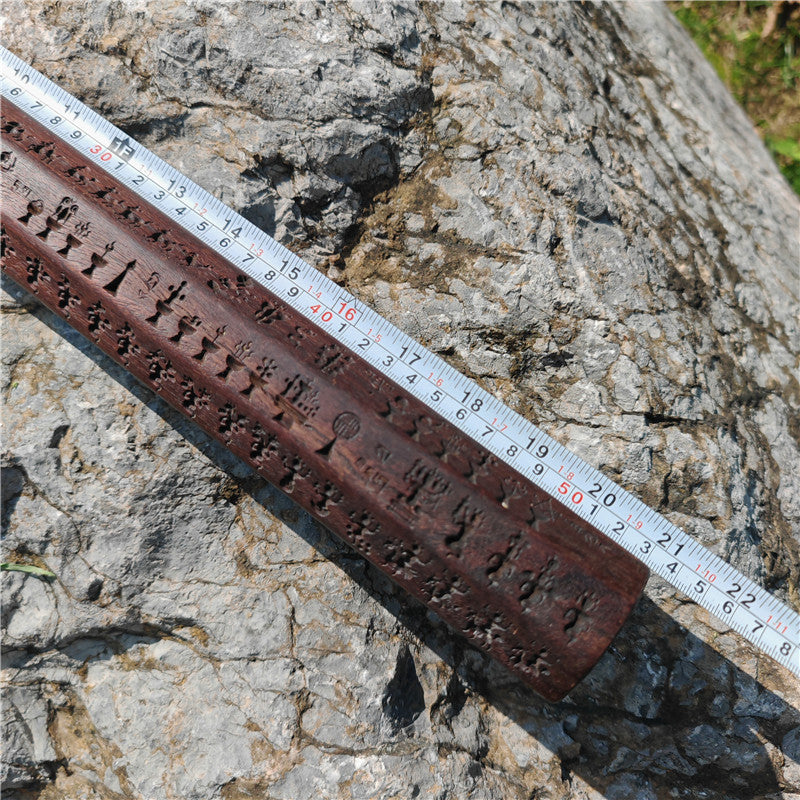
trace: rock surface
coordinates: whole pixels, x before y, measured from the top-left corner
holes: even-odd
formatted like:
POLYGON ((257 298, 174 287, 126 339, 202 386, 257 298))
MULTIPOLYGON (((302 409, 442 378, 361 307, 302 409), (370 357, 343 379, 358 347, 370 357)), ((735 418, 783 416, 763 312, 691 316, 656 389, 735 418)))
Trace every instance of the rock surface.
MULTIPOLYGON (((664 6, 647 4, 485 4, 388 2, 286 3, 7 0, 2 11, 7 46, 344 285, 796 608, 800 603, 800 428, 797 240, 798 204, 742 114, 664 6)), ((21 573, 3 573, 5 796, 24 798, 291 800, 360 799, 771 798, 800 796, 800 689, 790 675, 656 578, 618 639, 589 677, 560 704, 547 705, 460 641, 294 507, 12 285, 6 287, 3 343, 5 423, 2 466, 4 558, 47 566, 58 576, 51 584, 21 573)))

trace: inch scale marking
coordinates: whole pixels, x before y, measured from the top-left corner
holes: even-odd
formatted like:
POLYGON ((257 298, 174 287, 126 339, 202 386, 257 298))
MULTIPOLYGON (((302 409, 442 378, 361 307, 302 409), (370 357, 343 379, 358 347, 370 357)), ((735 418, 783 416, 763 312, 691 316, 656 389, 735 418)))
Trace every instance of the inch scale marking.
POLYGON ((800 678, 800 615, 720 558, 443 361, 315 269, 4 48, 0 47, 0 95, 45 126, 52 134, 73 146, 141 197, 279 297, 443 417, 634 555, 652 570, 800 678))

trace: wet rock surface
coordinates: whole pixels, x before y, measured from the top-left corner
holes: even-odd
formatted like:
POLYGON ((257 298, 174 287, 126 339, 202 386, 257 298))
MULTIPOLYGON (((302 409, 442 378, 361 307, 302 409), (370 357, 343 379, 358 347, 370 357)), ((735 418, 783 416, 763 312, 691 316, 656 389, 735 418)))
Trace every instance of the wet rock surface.
MULTIPOLYGON (((658 5, 334 3, 49 3, 11 0, 3 6, 5 45, 310 261, 797 609, 800 569, 797 200, 768 158, 753 129, 664 7, 658 5)), ((159 798, 472 798, 774 798, 800 795, 800 690, 789 674, 655 577, 619 638, 587 679, 561 703, 549 706, 461 642, 376 572, 13 285, 3 299, 3 559, 44 565, 58 576, 52 583, 19 573, 2 574, 5 695, 3 781, 8 797, 159 798)))

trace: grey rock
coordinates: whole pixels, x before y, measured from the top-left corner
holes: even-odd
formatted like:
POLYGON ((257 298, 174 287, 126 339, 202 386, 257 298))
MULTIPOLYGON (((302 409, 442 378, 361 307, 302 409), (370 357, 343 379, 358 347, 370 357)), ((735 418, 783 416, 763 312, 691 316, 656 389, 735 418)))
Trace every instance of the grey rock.
POLYGON ((47 705, 34 686, 19 685, 10 687, 4 692, 3 731, 3 758, 0 767, 0 777, 3 787, 9 789, 19 788, 45 781, 53 776, 52 764, 57 759, 47 729, 47 705))
MULTIPOLYGON (((659 4, 367 3, 61 2, 7 0, 2 11, 6 45, 457 366, 796 608, 800 564, 797 201, 751 126, 666 9, 659 4)), ((740 798, 800 791, 797 750, 800 690, 792 678, 658 578, 595 670, 559 705, 544 704, 496 665, 474 652, 291 504, 10 284, 3 300, 3 558, 33 561, 57 573, 55 582, 2 573, 5 714, 4 788, 36 790, 41 798, 399 798, 740 798)))
POLYGON ((784 737, 782 743, 782 752, 785 760, 783 772, 783 777, 787 785, 792 789, 800 789, 800 726, 790 731, 784 737))
POLYGON ((692 729, 686 738, 684 749, 685 754, 692 760, 711 764, 716 762, 728 755, 725 748, 725 739, 714 726, 704 724, 692 729))
POLYGON ((656 795, 650 782, 640 775, 636 775, 631 773, 620 777, 609 785, 606 791, 606 797, 610 800, 656 800, 656 795))

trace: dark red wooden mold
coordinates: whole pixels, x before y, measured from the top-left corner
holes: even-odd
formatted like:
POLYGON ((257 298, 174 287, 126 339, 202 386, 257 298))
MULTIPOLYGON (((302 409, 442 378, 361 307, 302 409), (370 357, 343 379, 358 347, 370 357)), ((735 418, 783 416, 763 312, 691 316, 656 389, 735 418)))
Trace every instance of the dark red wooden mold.
POLYGON ((6 102, 2 120, 3 209, 2 270, 173 406, 188 416, 483 651, 495 657, 548 700, 559 700, 586 674, 611 642, 639 595, 648 573, 640 562, 472 440, 191 235, 24 114, 6 102))

